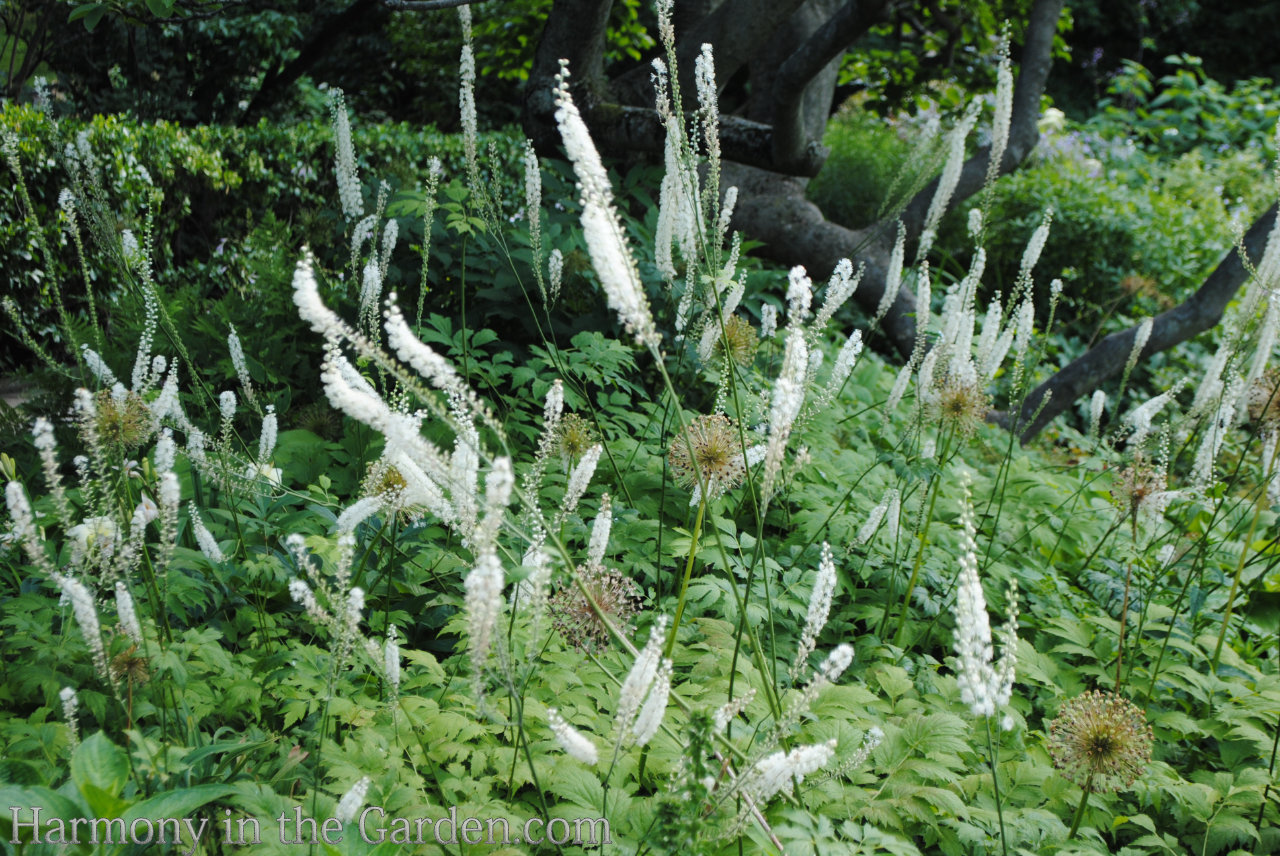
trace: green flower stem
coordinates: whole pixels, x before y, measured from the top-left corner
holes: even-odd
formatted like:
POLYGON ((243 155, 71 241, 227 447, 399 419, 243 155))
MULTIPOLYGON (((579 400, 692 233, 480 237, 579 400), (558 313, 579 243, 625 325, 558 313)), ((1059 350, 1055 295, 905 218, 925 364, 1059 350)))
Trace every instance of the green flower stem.
MULTIPOLYGON (((1266 500, 1267 493, 1265 489, 1259 489, 1254 505, 1254 512, 1248 533, 1242 546, 1229 593, 1210 669, 1210 673, 1216 673, 1219 665, 1221 654, 1223 648, 1242 574, 1266 500)), ((1273 476, 1277 454, 1268 464, 1266 475, 1262 481, 1263 485, 1267 485, 1273 476)))
POLYGON ((894 636, 894 644, 899 646, 904 633, 910 609, 910 601, 922 566, 928 543, 928 534, 939 492, 938 488, 939 476, 935 475, 931 480, 929 488, 931 492, 924 523, 919 536, 919 547, 906 588, 902 603, 902 613, 899 624, 894 636))
POLYGON ((687 598, 687 593, 696 556, 697 550, 705 515, 707 499, 704 493, 699 503, 694 526, 691 543, 674 616, 664 649, 664 658, 670 659, 673 653, 678 629, 681 621, 687 598))
POLYGON ((999 785, 997 744, 993 740, 992 736, 991 717, 985 717, 986 731, 989 761, 991 765, 994 795, 1001 840, 1001 847, 1003 856, 1008 856, 1007 843, 1007 836, 1003 819, 1002 804, 999 785))
POLYGON ((1068 841, 1072 840, 1076 835, 1081 824, 1086 808, 1091 789, 1093 775, 1091 772, 1083 786, 1081 799, 1074 816, 1073 822, 1067 838, 1068 841))

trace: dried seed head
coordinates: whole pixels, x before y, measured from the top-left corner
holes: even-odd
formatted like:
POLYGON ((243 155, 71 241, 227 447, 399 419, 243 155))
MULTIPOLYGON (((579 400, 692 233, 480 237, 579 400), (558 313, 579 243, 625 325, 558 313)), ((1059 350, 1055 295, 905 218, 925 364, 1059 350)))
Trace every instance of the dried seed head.
POLYGON ((677 483, 687 490, 692 490, 699 485, 699 471, 708 484, 708 497, 713 498, 737 486, 745 476, 746 464, 742 451, 738 429, 734 421, 721 414, 697 416, 689 422, 687 437, 679 433, 671 440, 668 461, 677 483))
POLYGON ((1114 693, 1094 690, 1083 694, 1067 702, 1049 727, 1048 747, 1055 766, 1069 780, 1093 792, 1107 792, 1130 786, 1145 770, 1150 760, 1153 736, 1142 711, 1128 700, 1114 693))
POLYGON ((632 620, 641 606, 642 594, 638 585, 619 571, 599 564, 590 564, 579 568, 578 574, 582 582, 582 588, 572 582, 566 582, 550 600, 549 607, 555 626, 567 643, 582 651, 599 651, 608 645, 610 640, 609 630, 583 593, 583 587, 604 616, 625 634, 630 634, 632 620))
POLYGON ((758 343, 757 331, 746 319, 738 315, 734 315, 725 320, 722 334, 717 346, 717 353, 725 355, 739 366, 748 367, 753 364, 758 343))
POLYGON ((967 378, 950 372, 936 388, 931 407, 934 420, 951 427, 962 437, 972 436, 983 423, 991 404, 990 396, 975 377, 967 378))
POLYGON ((583 456, 596 442, 595 435, 590 423, 585 419, 573 413, 566 413, 560 418, 556 433, 556 443, 563 466, 566 472, 579 462, 583 456))
POLYGON ((1111 490, 1112 501, 1120 510, 1131 518, 1136 520, 1139 515, 1158 514, 1162 511, 1168 497, 1166 473, 1139 456, 1135 458, 1133 465, 1122 470, 1118 480, 1111 490))
POLYGON ((94 427, 101 441, 110 448, 123 449, 134 449, 144 444, 152 436, 153 424, 152 415, 144 400, 136 392, 128 391, 119 401, 108 389, 97 392, 94 427))

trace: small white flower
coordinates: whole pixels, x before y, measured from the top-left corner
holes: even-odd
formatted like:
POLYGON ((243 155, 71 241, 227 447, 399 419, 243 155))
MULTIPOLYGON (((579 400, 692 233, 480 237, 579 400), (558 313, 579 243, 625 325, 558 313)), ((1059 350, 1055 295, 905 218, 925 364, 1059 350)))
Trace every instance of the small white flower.
POLYGON ((599 759, 597 748, 591 740, 566 722, 559 714, 556 708, 548 708, 547 712, 549 725, 559 745, 572 758, 590 766, 597 764, 599 759))
POLYGON ((335 809, 334 816, 340 823, 344 824, 352 822, 363 805, 371 782, 370 778, 366 776, 357 781, 340 800, 335 809))
POLYGON ((129 637, 136 643, 141 644, 143 640, 142 629, 137 615, 132 597, 123 582, 116 581, 115 590, 117 611, 121 626, 129 637))

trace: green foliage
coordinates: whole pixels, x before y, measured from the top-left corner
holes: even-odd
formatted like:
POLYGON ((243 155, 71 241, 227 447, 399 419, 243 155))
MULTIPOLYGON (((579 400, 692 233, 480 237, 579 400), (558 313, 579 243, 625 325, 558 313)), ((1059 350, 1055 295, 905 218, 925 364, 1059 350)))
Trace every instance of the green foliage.
MULTIPOLYGON (((662 344, 638 343, 606 306, 618 282, 590 265, 601 245, 587 245, 569 166, 546 164, 541 245, 563 251, 566 271, 557 305, 537 287, 541 265, 509 136, 477 187, 453 180, 463 169, 458 140, 441 139, 434 150, 400 128, 356 129, 366 211, 376 210, 372 242, 329 200, 327 132, 316 125, 246 132, 133 128, 127 121, 90 131, 123 182, 101 181, 112 212, 134 215, 154 184, 189 182, 234 194, 233 212, 213 218, 208 253, 184 258, 160 239, 193 230, 155 216, 155 275, 126 251, 114 228, 90 233, 102 313, 111 318, 103 357, 147 416, 132 446, 102 442, 92 407, 118 400, 80 395, 76 420, 39 433, 40 450, 3 458, 13 535, 0 547, 0 797, 56 819, 232 815, 262 820, 262 853, 291 853, 273 818, 301 813, 322 821, 341 812, 343 840, 322 853, 390 853, 429 845, 393 838, 365 843, 350 805, 378 806, 390 818, 605 819, 618 852, 991 853, 1261 853, 1277 841, 1274 787, 1280 702, 1267 595, 1280 589, 1276 522, 1260 425, 1231 423, 1216 478, 1197 483, 1199 443, 1219 421, 1197 413, 1164 422, 1154 437, 1060 433, 1061 445, 1023 450, 997 426, 960 421, 939 403, 974 357, 927 319, 935 362, 903 371, 865 354, 846 378, 832 377, 850 331, 807 322, 787 271, 762 270, 703 235, 685 270, 659 287, 655 173, 645 167, 628 174, 621 221, 646 292, 629 296, 657 316, 662 344), (1045 743, 1049 723, 1068 699, 1090 688, 1115 688, 1144 709, 1156 755, 1132 789, 1088 794, 1055 771, 1045 743), (1018 610, 1019 623, 995 645, 1017 654, 1017 684, 995 715, 975 715, 971 679, 958 644, 1018 610), (426 284, 442 299, 412 317, 421 249, 385 254, 381 222, 394 216, 408 243, 435 200, 426 284), (712 347, 727 331, 724 303, 739 300, 740 321, 788 304, 781 334, 751 332, 736 363, 712 347), (362 287, 367 268, 394 290, 416 343, 371 322, 362 287), (698 481, 696 496, 676 476, 682 450, 725 482, 698 481), (416 185, 433 153, 449 161, 436 200, 416 185), (241 335, 249 391, 224 344, 227 321, 241 335), (778 439, 789 388, 802 394, 789 437, 778 439), (685 427, 717 413, 720 446, 685 427), (382 159, 405 154, 384 192, 376 179, 382 159), (154 138, 155 167, 120 152, 154 138), (584 495, 582 453, 598 442, 599 459, 584 495), (824 761, 800 778, 789 765, 813 751, 824 761), (1125 468, 1160 465, 1159 480, 1138 482, 1125 468), (590 563, 636 588, 597 584, 590 563), (551 708, 591 751, 552 728, 551 708), (624 692, 650 661, 653 686, 624 692), (578 418, 577 448, 566 442, 567 413, 578 418), (638 721, 662 713, 640 747, 638 721), (124 385, 141 339, 140 377, 124 385)), ((1175 244, 1151 240, 1164 265, 1188 277, 1230 208, 1218 182, 1254 203, 1251 157, 1216 158, 1199 148, 1172 162, 1144 153, 1102 158, 1105 193, 1139 200, 1138 183, 1158 183, 1132 217, 1182 217, 1193 201, 1212 223, 1175 244)), ((1019 195, 996 190, 984 239, 991 287, 1008 293, 1022 244, 1055 190, 1059 226, 1094 229, 1070 195, 1102 204, 1065 154, 1018 188, 1041 196, 1020 214, 1019 195)), ((986 413, 993 394, 1015 405, 1050 367, 1056 344, 1005 322, 1014 358, 965 389, 986 413)), ((73 126, 45 127, 38 116, 7 110, 4 118, 34 132, 22 138, 21 163, 40 163, 73 126)), ((899 150, 872 124, 850 124, 833 135, 856 153, 899 150)), ((1233 360, 1246 364, 1256 339, 1257 311, 1239 320, 1233 360)), ((1132 254, 1121 225, 1070 234, 1132 254)), ((38 317, 63 338, 94 340, 93 324, 64 324, 55 311, 38 317)), ((13 842, 10 816, 0 815, 0 848, 6 853, 52 851, 13 842)), ((1049 250, 1034 273, 1036 283, 1068 265, 1049 250)), ((44 228, 45 216, 13 221, 12 230, 44 228)), ((31 188, 58 184, 51 166, 31 188)))
POLYGON ((808 185, 807 194, 829 219, 854 229, 866 227, 880 220, 886 212, 885 206, 895 185, 912 185, 911 177, 901 176, 910 152, 910 145, 881 120, 858 104, 851 102, 843 107, 830 121, 823 142, 832 151, 821 171, 808 185))

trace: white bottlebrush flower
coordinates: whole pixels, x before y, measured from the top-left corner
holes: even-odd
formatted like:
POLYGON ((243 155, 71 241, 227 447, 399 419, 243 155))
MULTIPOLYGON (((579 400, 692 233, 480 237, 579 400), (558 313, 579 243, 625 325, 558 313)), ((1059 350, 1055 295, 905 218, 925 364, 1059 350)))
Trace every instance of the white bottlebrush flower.
POLYGON ((460 388, 462 382, 451 363, 414 335, 406 321, 396 301, 397 295, 393 292, 389 297, 385 314, 384 326, 387 333, 387 344, 397 357, 409 365, 436 388, 446 392, 460 388))
POLYGON ((697 196, 698 192, 698 178, 696 172, 690 169, 682 156, 683 133, 676 116, 670 115, 665 118, 666 134, 664 146, 664 175, 659 190, 659 210, 655 233, 655 265, 667 280, 674 279, 677 273, 672 254, 672 246, 678 246, 687 263, 691 263, 696 255, 699 225, 697 196))
POLYGON ((398 694, 401 678, 400 650, 398 642, 398 633, 395 625, 390 625, 383 651, 383 661, 384 673, 393 697, 398 694))
POLYGON ((1031 278, 1031 272, 1043 251, 1046 244, 1052 220, 1053 208, 1047 208, 1042 218, 1042 221, 1033 232, 1024 251, 1020 267, 1019 280, 1029 282, 1031 278))
MULTIPOLYGON (((983 218, 983 210, 976 206, 968 211, 967 229, 969 236, 976 240, 982 231, 984 223, 983 218)), ((993 147, 993 153, 992 164, 996 163, 993 147)))
POLYGON ((173 469, 176 461, 176 447, 171 430, 166 427, 159 436, 154 451, 154 466, 157 472, 169 471, 173 469))
POLYGON ((636 717, 631 730, 632 737, 636 746, 646 746, 657 732, 661 725, 668 702, 673 668, 671 659, 664 659, 660 663, 646 699, 636 717))
POLYGON ((585 124, 569 92, 567 63, 562 62, 562 69, 557 78, 556 95, 557 110, 555 116, 569 159, 573 164, 581 196, 583 232, 595 271, 599 277, 609 305, 617 314, 629 333, 643 346, 656 348, 660 340, 640 278, 620 221, 614 208, 607 174, 585 124))
POLYGON ((914 373, 914 366, 909 360, 899 371, 885 406, 885 412, 891 412, 895 410, 905 395, 911 379, 914 373))
POLYGON ((362 320, 366 318, 372 319, 376 317, 377 306, 380 302, 383 284, 383 274, 376 260, 371 258, 366 263, 362 271, 359 301, 359 316, 362 320))
POLYGON ((976 532, 966 479, 961 516, 963 531, 962 549, 959 558, 960 572, 954 608, 956 627, 955 645, 958 662, 957 680, 963 701, 975 716, 993 716, 1008 703, 1011 694, 1016 656, 1017 607, 1011 589, 1009 618, 1002 632, 1002 651, 999 663, 993 663, 994 651, 985 597, 978 574, 976 532))
POLYGON ((551 251, 548 258, 548 300, 551 305, 557 301, 560 291, 562 282, 564 261, 562 252, 557 248, 551 251))
POLYGON ((38 452, 45 480, 53 495, 59 518, 65 526, 70 520, 71 514, 61 477, 57 454, 57 445, 52 423, 43 417, 35 419, 33 427, 33 443, 38 452))
POLYGON ((765 340, 772 339, 776 333, 778 316, 777 311, 777 307, 772 304, 765 303, 761 305, 760 312, 761 327, 760 328, 760 338, 765 340))
POLYGON ((547 708, 548 723, 557 742, 564 751, 571 757, 589 766, 593 766, 598 763, 599 758, 598 751, 594 743, 587 737, 565 721, 559 714, 556 708, 547 708))
POLYGON ((201 551, 209 561, 216 564, 224 561, 225 557, 215 538, 205 525, 194 502, 190 502, 189 507, 189 513, 194 536, 201 551))
POLYGON ((739 189, 735 186, 731 186, 726 189, 717 220, 716 229, 717 227, 716 239, 717 245, 723 244, 731 223, 737 200, 739 189))
POLYGON ((788 326, 797 326, 804 323, 809 316, 812 299, 812 283, 803 266, 795 266, 789 271, 787 296, 788 310, 788 326))
POLYGON ((862 351, 863 347, 862 335, 860 330, 855 330, 848 338, 838 354, 828 385, 829 392, 834 395, 839 391, 853 370, 862 351))
POLYGON ((606 492, 602 497, 599 511, 593 523, 588 548, 587 565, 598 565, 603 563, 609 538, 612 519, 611 499, 606 492))
POLYGON ((1216 407, 1224 388, 1222 374, 1229 358, 1237 343, 1231 341, 1230 337, 1224 337, 1224 340, 1204 368, 1202 379, 1198 381, 1190 412, 1196 414, 1208 412, 1211 407, 1216 407))
POLYGON ((837 311, 855 291, 865 270, 865 266, 860 266, 856 274, 849 259, 845 258, 838 262, 829 280, 822 305, 812 324, 813 330, 822 330, 837 311))
POLYGON ((342 90, 335 87, 330 89, 330 101, 329 105, 334 127, 335 143, 335 170, 341 205, 348 223, 358 220, 363 216, 363 201, 351 137, 350 122, 345 103, 342 90))
POLYGON ((1034 330, 1034 302, 1029 296, 1019 307, 1015 315, 1014 350, 1014 360, 1016 364, 1022 365, 1028 351, 1034 330))
POLYGON ((1154 319, 1148 316, 1141 321, 1139 325, 1125 365, 1124 376, 1127 378, 1137 364, 1144 349, 1149 340, 1153 327, 1154 319))
POLYGON ((827 683, 834 683, 851 664, 854 657, 854 650, 851 644, 843 643, 832 649, 819 667, 817 673, 818 679, 827 683))
POLYGON ((1094 392, 1091 398, 1090 405, 1089 437, 1096 438, 1099 433, 1102 417, 1105 409, 1107 398, 1106 393, 1100 389, 1094 392))
POLYGON ((936 236, 937 228, 947 210, 959 180, 965 157, 965 141, 976 120, 979 102, 976 98, 970 104, 962 118, 947 137, 948 154, 936 189, 927 212, 917 251, 917 258, 922 259, 926 257, 936 236))
POLYGON ((234 325, 231 324, 227 341, 231 360, 247 399, 253 402, 254 393, 243 347, 234 325))
POLYGON ((900 220, 897 225, 897 235, 894 246, 891 252, 885 276, 884 288, 872 322, 872 327, 886 316, 894 301, 900 289, 905 256, 905 226, 900 220))
POLYGON ((220 393, 219 400, 219 406, 221 418, 224 424, 228 424, 234 420, 236 409, 236 397, 234 392, 229 389, 220 393))
POLYGON ((773 485, 780 470, 788 439, 804 400, 806 378, 809 364, 807 344, 801 327, 793 326, 788 336, 779 376, 775 383, 771 401, 768 438, 766 444, 763 493, 766 498, 770 495, 773 485))
POLYGON ((1181 389, 1183 382, 1179 382, 1163 393, 1148 400, 1127 414, 1124 421, 1133 427, 1128 442, 1135 447, 1150 433, 1153 427, 1153 421, 1160 411, 1172 401, 1181 389))
POLYGON ((262 419, 262 433, 257 441, 257 462, 264 464, 269 462, 271 458, 271 453, 275 452, 275 438, 279 431, 279 425, 275 418, 275 404, 267 404, 266 409, 266 414, 262 419))
POLYGON ((458 7, 458 16, 461 28, 463 42, 459 62, 459 99, 460 119, 469 176, 473 184, 473 189, 478 189, 479 173, 477 157, 478 149, 478 129, 474 90, 476 78, 476 68, 472 42, 472 15, 470 7, 464 4, 458 7))
POLYGON ((143 643, 143 634, 132 597, 124 583, 117 580, 115 587, 115 594, 117 609, 120 625, 134 642, 139 644, 143 643))
POLYGON ((824 743, 802 746, 789 751, 781 750, 764 758, 740 780, 740 789, 761 807, 780 792, 790 794, 795 782, 802 782, 804 778, 826 765, 834 755, 835 741, 831 740, 824 743))
POLYGON ((997 71, 997 82, 994 114, 992 122, 990 153, 986 180, 989 185, 998 175, 1009 137, 1012 116, 1014 83, 1006 38, 1001 40, 1000 59, 997 71))
POLYGON ((92 596, 86 587, 78 580, 56 573, 52 577, 53 582, 59 586, 66 601, 70 603, 75 620, 90 651, 97 672, 100 678, 106 682, 111 683, 97 610, 92 596))
POLYGON ((34 532, 34 517, 25 491, 20 483, 16 481, 9 481, 6 486, 6 502, 12 524, 12 531, 15 537, 25 539, 34 532))
POLYGON ((619 691, 618 702, 615 717, 620 739, 630 730, 653 684, 661 663, 661 654, 663 638, 670 619, 664 615, 659 615, 652 626, 647 644, 640 652, 619 691))
POLYGON ((385 501, 383 495, 363 497, 345 508, 338 517, 335 524, 335 531, 339 533, 352 533, 360 523, 381 509, 385 501))
POLYGON ((175 513, 181 498, 181 490, 178 478, 172 471, 160 472, 158 487, 158 498, 162 513, 175 513))
POLYGON ((891 536, 896 535, 900 505, 900 495, 898 489, 890 488, 885 493, 880 503, 872 510, 857 536, 858 543, 866 544, 875 536, 885 519, 889 518, 887 528, 891 536))
POLYGON ((350 823, 355 820, 365 801, 368 789, 372 780, 366 776, 356 782, 343 796, 338 802, 334 812, 334 817, 342 824, 350 823))
POLYGON ((299 260, 296 266, 292 283, 294 302, 302 319, 310 324, 312 330, 323 335, 327 338, 332 338, 340 334, 343 325, 338 316, 326 307, 320 296, 313 269, 312 257, 309 250, 304 250, 303 256, 299 260))
POLYGON ((481 554, 465 581, 465 606, 468 624, 470 657, 477 676, 483 671, 492 643, 503 605, 502 592, 504 581, 504 571, 496 554, 490 550, 481 554))
POLYGON ((90 370, 99 381, 103 387, 108 388, 112 387, 119 382, 115 375, 98 354, 86 345, 82 345, 81 350, 82 357, 90 370))
POLYGON ((566 487, 562 507, 562 514, 570 514, 575 510, 578 503, 588 487, 604 448, 599 444, 595 444, 586 451, 570 473, 566 487))
POLYGON ((805 625, 795 660, 790 673, 793 679, 804 669, 809 655, 814 651, 817 638, 826 624, 831 607, 836 584, 836 569, 830 544, 823 542, 820 560, 809 602, 805 625))
POLYGON ((70 734, 70 747, 73 754, 79 743, 78 714, 78 700, 75 690, 68 686, 63 688, 60 692, 60 696, 64 718, 67 723, 70 734))
POLYGON ((1235 420, 1237 407, 1242 397, 1239 392, 1242 385, 1238 376, 1228 387, 1222 398, 1214 417, 1207 426, 1195 458, 1190 476, 1190 483, 1200 490, 1204 489, 1211 479, 1216 458, 1235 420))

